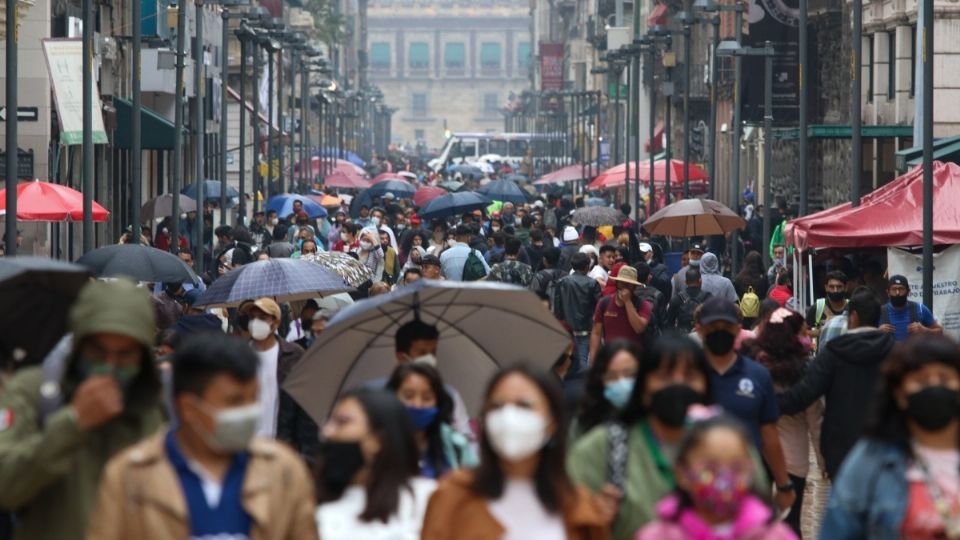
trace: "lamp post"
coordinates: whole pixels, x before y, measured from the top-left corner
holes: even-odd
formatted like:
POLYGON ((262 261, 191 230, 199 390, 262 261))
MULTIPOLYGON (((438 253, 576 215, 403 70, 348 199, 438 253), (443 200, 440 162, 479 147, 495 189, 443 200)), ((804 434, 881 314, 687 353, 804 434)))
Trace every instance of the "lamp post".
POLYGON ((690 112, 689 107, 691 51, 692 47, 691 38, 691 25, 698 20, 693 15, 688 12, 681 12, 677 18, 682 25, 682 31, 684 39, 684 70, 683 115, 683 128, 684 132, 683 147, 683 198, 686 199, 690 197, 689 188, 690 139, 690 112))
POLYGON ((135 234, 139 234, 141 219, 140 210, 142 198, 142 134, 141 117, 142 103, 141 80, 141 66, 142 4, 141 0, 131 0, 132 45, 131 68, 132 99, 131 114, 131 191, 130 210, 135 234))
MULTIPOLYGON (((851 73, 851 162, 851 185, 850 196, 851 204, 855 207, 860 205, 860 189, 862 169, 862 67, 862 15, 863 5, 862 0, 852 0, 851 4, 852 12, 852 46, 851 73)), ((928 12, 928 18, 932 18, 932 12, 928 12)))
MULTIPOLYGON (((6 0, 5 44, 6 48, 5 85, 7 106, 9 111, 14 111, 7 120, 5 127, 5 146, 6 150, 5 185, 6 190, 5 201, 6 205, 5 226, 5 233, 6 255, 11 256, 16 256, 17 220, 18 151, 17 90, 18 79, 17 58, 18 51, 17 38, 17 11, 16 0, 6 0)), ((84 192, 84 209, 86 218, 86 192, 84 192)), ((83 77, 86 82, 87 76, 85 71, 83 77)), ((87 91, 85 87, 84 94, 85 99, 87 91)), ((84 130, 86 126, 86 119, 84 119, 84 130)))
POLYGON ((799 183, 800 196, 799 203, 799 216, 805 216, 808 212, 808 193, 809 189, 808 180, 808 137, 807 130, 808 120, 807 116, 808 98, 808 35, 808 0, 799 0, 798 8, 799 12, 799 113, 798 123, 799 131, 799 183))
MULTIPOLYGON (((203 38, 203 0, 195 0, 196 35, 193 48, 194 64, 194 97, 195 103, 193 119, 194 145, 194 181, 197 187, 196 203, 197 207, 197 214, 195 220, 195 238, 191 241, 196 248, 195 268, 197 273, 202 273, 204 260, 203 221, 205 201, 205 188, 203 166, 205 159, 204 107, 203 93, 204 61, 203 38)), ((179 197, 174 193, 174 199, 179 197)))
MULTIPOLYGON (((185 2, 179 0, 177 7, 176 52, 176 65, 174 111, 175 124, 174 143, 174 160, 171 191, 172 197, 172 203, 170 237, 170 249, 175 252, 179 247, 180 228, 179 230, 180 213, 179 196, 183 181, 184 160, 183 151, 184 101, 184 66, 186 22, 185 2)), ((198 257, 202 255, 198 253, 198 257)))
MULTIPOLYGON (((221 187, 219 203, 220 211, 220 225, 227 225, 227 207, 228 203, 227 192, 227 169, 228 165, 227 154, 228 124, 228 94, 227 90, 229 77, 229 20, 243 18, 245 14, 238 12, 231 12, 229 8, 225 6, 221 13, 222 28, 220 57, 221 75, 221 83, 220 124, 219 128, 220 150, 219 158, 220 180, 221 187)), ((241 89, 241 101, 240 106, 242 115, 245 107, 241 89)), ((241 58, 241 73, 243 69, 242 56, 241 58)))
POLYGON ((923 302, 928 308, 933 309, 933 282, 934 272, 933 250, 934 246, 933 183, 933 141, 934 71, 933 67, 934 49, 933 0, 923 0, 922 8, 924 15, 921 35, 923 40, 922 55, 922 73, 923 87, 922 91, 923 107, 922 111, 923 185, 923 302))

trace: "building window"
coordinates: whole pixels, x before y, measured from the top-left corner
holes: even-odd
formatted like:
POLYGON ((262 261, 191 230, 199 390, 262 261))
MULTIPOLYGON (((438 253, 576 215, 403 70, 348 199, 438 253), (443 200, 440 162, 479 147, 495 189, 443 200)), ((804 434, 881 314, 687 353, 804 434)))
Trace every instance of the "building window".
POLYGON ((462 70, 465 66, 465 43, 446 43, 444 53, 444 66, 448 69, 453 69, 462 70))
POLYGON ((500 108, 499 105, 499 98, 498 94, 494 93, 485 93, 483 96, 483 113, 487 116, 496 115, 500 108))
POLYGON ((429 69, 429 47, 427 43, 415 42, 410 44, 409 49, 409 67, 412 69, 429 69))
POLYGON ((517 55, 517 64, 520 70, 528 71, 531 65, 532 59, 532 53, 531 44, 528 42, 522 42, 518 44, 517 55))
POLYGON ((894 100, 896 92, 896 66, 897 62, 896 53, 896 31, 887 32, 888 41, 887 54, 888 63, 887 92, 887 100, 894 100))
POLYGON ((391 64, 390 43, 379 42, 371 44, 370 57, 370 66, 374 69, 386 70, 390 68, 391 64))
POLYGON ((414 93, 412 96, 412 114, 416 117, 423 117, 427 116, 427 95, 422 93, 414 93))
POLYGON ((867 89, 867 102, 873 102, 874 94, 874 78, 875 74, 874 51, 874 35, 872 34, 867 37, 867 42, 866 47, 862 50, 862 54, 866 56, 867 62, 867 73, 866 77, 867 89))
POLYGON ((916 81, 917 53, 917 26, 911 26, 911 43, 910 66, 910 86, 909 95, 912 99, 915 95, 916 81))
POLYGON ((415 139, 418 143, 424 141, 425 139, 425 130, 423 129, 415 129, 414 133, 415 135, 415 139))
POLYGON ((481 43, 480 59, 481 69, 496 70, 501 68, 501 64, 502 52, 500 43, 481 43))

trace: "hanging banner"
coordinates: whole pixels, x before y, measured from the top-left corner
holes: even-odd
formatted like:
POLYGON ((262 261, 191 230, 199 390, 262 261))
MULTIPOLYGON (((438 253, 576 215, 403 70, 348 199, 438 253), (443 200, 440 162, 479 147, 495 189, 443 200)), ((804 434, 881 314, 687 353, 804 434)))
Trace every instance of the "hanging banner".
MULTIPOLYGON (((944 333, 954 339, 960 339, 960 245, 956 245, 934 255, 933 314, 944 329, 944 333)), ((922 303, 923 277, 922 256, 897 248, 888 248, 888 275, 903 275, 908 279, 910 286, 909 301, 922 303)))
POLYGON ((564 64, 564 43, 541 43, 539 44, 540 50, 541 76, 541 91, 563 91, 564 72, 563 68, 564 64))
MULTIPOLYGON (((41 40, 54 95, 54 99, 61 130, 61 145, 80 145, 83 141, 83 55, 81 39, 45 39, 41 40)), ((101 102, 99 92, 94 81, 92 104, 93 144, 107 144, 108 140, 104 125, 101 102)))

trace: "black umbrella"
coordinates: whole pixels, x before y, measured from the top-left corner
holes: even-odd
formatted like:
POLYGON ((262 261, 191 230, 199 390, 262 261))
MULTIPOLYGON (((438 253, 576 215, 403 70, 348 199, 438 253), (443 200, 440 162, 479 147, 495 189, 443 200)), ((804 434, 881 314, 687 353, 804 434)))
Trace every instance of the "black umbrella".
POLYGON ((90 272, 82 266, 50 259, 35 257, 0 257, 0 355, 20 361, 19 365, 35 364, 40 362, 66 332, 68 312, 79 291, 90 279, 90 272))
POLYGON ((487 196, 492 200, 504 202, 511 202, 517 204, 523 204, 527 202, 528 196, 516 183, 510 180, 495 180, 481 187, 477 192, 487 196))
POLYGON ((140 282, 189 282, 197 284, 201 281, 193 271, 176 255, 151 247, 132 244, 115 244, 92 250, 78 259, 77 263, 87 267, 98 277, 128 277, 140 282))
POLYGON ((487 196, 474 192, 460 192, 444 195, 436 198, 427 203, 417 214, 423 219, 429 219, 442 218, 461 214, 475 210, 485 208, 490 205, 491 201, 487 196))
MULTIPOLYGON (((172 216, 172 209, 173 195, 168 193, 159 196, 146 202, 141 208, 141 217, 143 221, 164 217, 172 216)), ((182 212, 195 212, 197 209, 195 200, 185 195, 181 194, 179 197, 179 210, 182 212)))
POLYGON ((355 290, 342 277, 314 263, 298 259, 269 259, 245 265, 229 272, 217 279, 201 296, 196 302, 196 306, 225 307, 234 307, 246 300, 267 297, 283 302, 308 299, 325 295, 355 290))

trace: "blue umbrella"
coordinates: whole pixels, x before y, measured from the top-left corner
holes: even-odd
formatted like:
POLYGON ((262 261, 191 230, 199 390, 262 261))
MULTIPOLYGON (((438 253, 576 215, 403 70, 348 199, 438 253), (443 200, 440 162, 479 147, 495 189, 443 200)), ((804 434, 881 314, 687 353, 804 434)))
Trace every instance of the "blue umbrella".
POLYGON ((422 219, 430 219, 447 217, 486 208, 492 202, 487 196, 474 192, 459 192, 445 195, 436 198, 427 203, 418 214, 422 219))
POLYGON ((449 173, 459 173, 462 175, 469 175, 475 179, 483 178, 483 173, 480 168, 473 165, 465 164, 458 164, 460 165, 451 166, 448 170, 449 173))
POLYGON ((286 217, 293 213, 293 203, 299 200, 303 205, 303 209, 308 215, 312 219, 322 218, 327 217, 328 213, 324 208, 314 201, 308 198, 301 196, 286 194, 272 196, 268 202, 266 208, 267 211, 276 211, 279 217, 286 217))
POLYGON ((248 264, 230 271, 213 282, 197 301, 196 306, 219 307, 234 307, 246 300, 264 297, 271 297, 279 303, 313 298, 325 295, 355 290, 342 277, 312 262, 298 259, 269 259, 248 264))
POLYGON ((412 198, 415 193, 417 188, 408 182, 398 179, 387 179, 376 183, 366 191, 371 196, 381 196, 387 193, 391 193, 399 198, 412 198))
POLYGON ((360 157, 353 152, 345 150, 339 151, 335 148, 324 148, 315 152, 313 156, 322 157, 335 157, 349 161, 351 163, 360 167, 365 167, 365 162, 360 157))
MULTIPOLYGON (((205 199, 209 202, 218 202, 221 194, 221 181, 217 180, 205 180, 203 183, 204 187, 203 194, 205 199), (211 199, 216 199, 216 201, 211 201, 211 199)), ((181 189, 181 194, 185 195, 195 200, 197 199, 197 183, 195 182, 181 189)), ((240 196, 237 190, 227 185, 227 195, 228 199, 240 196)))
POLYGON ((490 182, 478 190, 478 192, 487 196, 493 200, 518 204, 523 204, 527 202, 527 195, 515 182, 508 180, 497 180, 490 182))

